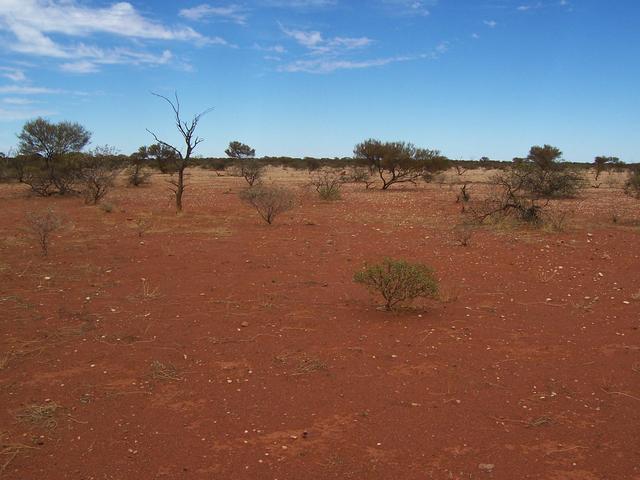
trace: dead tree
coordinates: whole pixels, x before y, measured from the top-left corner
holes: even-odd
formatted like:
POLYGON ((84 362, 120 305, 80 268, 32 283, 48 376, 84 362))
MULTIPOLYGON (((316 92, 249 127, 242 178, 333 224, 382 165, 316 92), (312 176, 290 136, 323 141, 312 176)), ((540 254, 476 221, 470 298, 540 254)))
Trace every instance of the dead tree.
POLYGON ((204 139, 195 135, 195 131, 202 116, 210 112, 214 108, 209 108, 196 115, 189 121, 183 121, 180 112, 180 105, 177 93, 174 92, 175 102, 166 97, 152 92, 152 94, 166 101, 171 107, 174 113, 174 118, 176 126, 184 141, 186 149, 184 155, 181 150, 170 144, 158 138, 156 134, 147 128, 147 131, 155 138, 156 142, 166 147, 175 152, 178 158, 176 166, 176 172, 177 178, 172 177, 169 181, 176 198, 176 208, 179 213, 183 210, 182 200, 183 194, 186 187, 185 180, 185 170, 189 167, 192 153, 195 149, 204 139))

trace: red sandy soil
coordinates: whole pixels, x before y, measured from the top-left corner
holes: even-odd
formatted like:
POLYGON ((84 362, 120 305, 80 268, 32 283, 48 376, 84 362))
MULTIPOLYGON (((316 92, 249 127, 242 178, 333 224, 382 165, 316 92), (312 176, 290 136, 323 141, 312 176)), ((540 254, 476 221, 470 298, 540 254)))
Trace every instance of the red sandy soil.
MULTIPOLYGON (((614 189, 589 190, 581 199, 562 203, 574 211, 568 230, 560 233, 513 228, 484 227, 474 233, 469 248, 456 245, 451 230, 460 217, 454 189, 435 184, 383 192, 348 186, 342 200, 326 203, 301 193, 301 205, 269 226, 236 197, 243 180, 198 171, 185 195, 185 214, 176 217, 164 180, 157 176, 152 187, 139 189, 120 187, 111 194, 114 212, 84 205, 79 198, 33 198, 19 185, 1 186, 0 288, 0 419, 2 479, 486 479, 640 479, 640 204, 614 189), (351 280, 355 270, 386 255, 433 265, 441 282, 444 300, 420 302, 392 314, 378 309, 379 300, 351 280), (66 226, 54 238, 46 259, 23 228, 25 213, 50 206, 66 218, 66 226), (26 406, 59 404, 49 421, 30 423, 21 416, 26 406), (150 228, 139 237, 135 222, 147 217, 150 228), (609 218, 614 205, 621 221, 615 226, 609 218)), ((292 176, 283 180, 297 186, 303 178, 292 176)))

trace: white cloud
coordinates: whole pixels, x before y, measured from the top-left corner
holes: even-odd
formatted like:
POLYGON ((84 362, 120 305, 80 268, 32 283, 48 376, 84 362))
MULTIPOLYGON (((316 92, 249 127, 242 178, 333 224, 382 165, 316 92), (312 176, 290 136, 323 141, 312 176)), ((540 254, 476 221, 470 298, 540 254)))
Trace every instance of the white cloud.
POLYGON ((334 72, 338 70, 351 70, 385 66, 390 64, 424 59, 429 60, 435 60, 448 51, 449 47, 448 42, 440 42, 432 51, 416 55, 401 55, 389 57, 377 58, 361 60, 339 59, 329 57, 325 57, 308 59, 300 59, 287 64, 281 65, 278 70, 284 72, 296 73, 300 72, 318 74, 325 74, 334 72))
POLYGON ((195 21, 201 20, 208 17, 215 17, 233 22, 242 25, 246 25, 247 17, 246 10, 241 6, 233 4, 225 6, 212 6, 208 4, 202 4, 195 7, 180 10, 179 15, 184 18, 195 21))
POLYGON ((0 121, 11 121, 26 120, 31 119, 35 117, 55 115, 57 112, 43 110, 29 109, 6 109, 0 108, 0 121))
POLYGON ((537 9, 539 9, 543 7, 543 3, 539 2, 535 4, 520 5, 517 8, 518 11, 527 11, 537 9))
POLYGON ((29 105, 34 103, 34 101, 30 99, 26 98, 18 97, 6 97, 2 99, 3 103, 11 105, 29 105))
POLYGON ((7 94, 28 95, 51 94, 55 94, 62 93, 62 91, 58 89, 52 89, 44 87, 38 87, 19 85, 5 85, 0 87, 0 94, 7 94))
POLYGON ((72 73, 82 74, 93 73, 99 71, 99 65, 112 65, 117 64, 140 65, 163 65, 168 63, 172 60, 173 55, 168 49, 161 53, 163 54, 157 55, 125 49, 114 49, 105 51, 97 48, 80 49, 78 57, 86 57, 90 60, 81 60, 64 63, 60 66, 62 70, 72 73))
POLYGON ((374 41, 367 37, 336 37, 325 39, 321 33, 317 31, 310 31, 287 29, 281 25, 280 28, 287 36, 293 39, 299 44, 316 54, 330 54, 334 55, 346 50, 351 50, 365 47, 369 45, 374 41))
POLYGON ((434 5, 438 2, 434 0, 382 0, 382 3, 386 6, 393 9, 394 13, 402 15, 421 16, 426 16, 430 15, 429 7, 434 5))
POLYGON ((286 50, 284 46, 277 44, 278 45, 268 46, 262 46, 258 44, 253 44, 253 48, 260 51, 269 52, 280 54, 286 53, 287 50, 286 50))
POLYGON ((337 0, 263 0, 262 4, 266 6, 282 8, 295 8, 299 9, 318 8, 333 6, 337 4, 337 0))
POLYGON ((485 20, 483 23, 490 28, 494 28, 497 26, 497 22, 494 20, 485 20))
POLYGON ((228 45, 226 41, 219 37, 207 37, 186 26, 170 27, 141 15, 129 2, 119 2, 103 7, 92 7, 81 5, 75 0, 0 0, 0 29, 12 33, 15 40, 5 46, 12 51, 25 54, 48 57, 65 60, 62 66, 62 70, 86 73, 97 71, 97 64, 158 64, 165 63, 169 57, 166 50, 158 55, 141 52, 135 52, 130 49, 91 46, 84 43, 61 43, 53 39, 52 35, 76 38, 84 38, 94 34, 106 34, 115 37, 139 41, 150 40, 190 42, 200 46, 210 44, 228 45))
POLYGON ((0 67, 0 76, 4 77, 15 82, 25 81, 26 77, 23 70, 21 69, 10 67, 0 67))

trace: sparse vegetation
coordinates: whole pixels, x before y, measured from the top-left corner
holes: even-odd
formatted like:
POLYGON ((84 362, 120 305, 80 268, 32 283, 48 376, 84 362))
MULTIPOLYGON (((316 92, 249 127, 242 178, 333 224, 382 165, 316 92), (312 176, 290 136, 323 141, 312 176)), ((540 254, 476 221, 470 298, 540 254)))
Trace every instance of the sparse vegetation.
POLYGON ((512 170, 521 189, 532 197, 541 198, 567 198, 574 197, 584 186, 584 180, 580 172, 562 161, 562 153, 558 148, 548 145, 542 146, 532 146, 526 159, 515 160, 512 170))
POLYGON ((447 159, 439 151, 420 148, 416 148, 413 144, 404 142, 383 142, 373 139, 369 139, 357 145, 354 149, 354 156, 357 161, 365 162, 373 173, 377 173, 383 183, 381 189, 385 190, 394 184, 401 183, 410 183, 414 184, 419 180, 430 181, 433 174, 446 169, 448 164, 447 159))
POLYGON ((120 169, 114 161, 115 150, 110 147, 106 146, 94 150, 91 155, 87 157, 80 171, 79 180, 82 187, 81 191, 84 195, 85 203, 92 205, 97 205, 106 195, 113 186, 120 169))
POLYGON ((36 212, 28 213, 26 217, 26 226, 29 231, 36 239, 41 250, 42 256, 47 256, 49 251, 51 235, 62 227, 63 223, 61 219, 53 210, 49 209, 43 212, 36 212))
POLYGON ((16 414, 16 418, 20 421, 29 425, 51 429, 55 428, 57 424, 56 417, 57 412, 61 407, 60 405, 54 402, 49 403, 29 405, 16 414))
POLYGON ((342 174, 334 169, 325 168, 312 172, 311 175, 310 183, 316 191, 321 199, 331 201, 341 199, 341 191, 344 181, 342 174))
POLYGON ((597 156, 594 160, 593 166, 594 170, 594 179, 593 188, 599 188, 601 184, 599 180, 602 173, 609 170, 613 167, 621 164, 619 157, 603 156, 597 156))
POLYGON ((481 223, 490 218, 497 218, 514 217, 518 220, 532 225, 539 226, 543 223, 542 213, 552 198, 574 197, 585 184, 579 172, 560 163, 561 154, 560 149, 547 145, 543 147, 532 147, 527 158, 523 159, 516 159, 511 167, 495 175, 492 180, 493 188, 488 198, 473 206, 471 210, 474 218, 481 223))
POLYGON ((242 191, 239 195, 242 201, 254 207, 264 221, 271 225, 279 215, 294 208, 295 204, 295 195, 289 190, 282 187, 261 185, 257 185, 242 191))
POLYGON ((225 152, 229 158, 234 159, 234 166, 235 174, 244 178, 249 186, 253 186, 260 182, 264 172, 264 165, 259 161, 255 159, 255 149, 254 149, 247 145, 237 141, 231 141, 225 152))
POLYGON ((19 161, 24 162, 20 167, 20 173, 21 181, 29 185, 34 193, 41 196, 48 196, 54 194, 67 194, 76 192, 75 186, 79 177, 82 157, 77 154, 89 143, 92 134, 78 123, 65 122, 53 123, 41 118, 26 122, 18 136, 19 141, 18 150, 20 156, 19 161))
POLYGON ((453 229, 453 235, 456 242, 461 246, 469 246, 472 237, 474 232, 474 226, 466 222, 461 222, 463 223, 456 224, 453 229))
POLYGON ((385 301, 385 309, 390 310, 399 304, 411 301, 419 297, 434 298, 438 295, 438 282, 431 268, 418 263, 412 263, 402 260, 396 260, 386 257, 381 263, 368 266, 354 275, 354 281, 363 285, 373 292, 381 294, 385 301))
POLYGON ((202 117, 207 113, 211 111, 211 108, 193 116, 190 121, 184 121, 181 116, 179 99, 177 93, 173 101, 166 97, 158 94, 153 94, 168 103, 173 111, 175 125, 184 142, 185 148, 184 153, 174 146, 158 138, 156 134, 147 129, 155 139, 158 144, 173 152, 175 161, 174 168, 171 172, 176 174, 178 178, 172 178, 169 182, 172 187, 171 189, 175 196, 175 204, 178 212, 183 211, 183 204, 182 200, 186 186, 185 181, 185 171, 190 165, 191 158, 196 147, 204 140, 194 134, 202 117))
POLYGON ((129 165, 126 170, 127 182, 130 186, 137 187, 145 185, 149 183, 151 173, 148 168, 150 160, 149 152, 147 146, 141 146, 138 150, 129 157, 129 165))
POLYGON ((640 199, 640 168, 636 168, 629 172, 627 181, 626 181, 624 189, 625 193, 633 198, 640 199))

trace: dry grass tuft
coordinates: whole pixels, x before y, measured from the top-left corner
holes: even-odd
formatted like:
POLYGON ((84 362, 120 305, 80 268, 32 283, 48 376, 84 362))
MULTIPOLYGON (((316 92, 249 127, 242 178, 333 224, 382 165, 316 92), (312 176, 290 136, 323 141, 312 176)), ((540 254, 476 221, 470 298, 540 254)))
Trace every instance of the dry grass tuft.
POLYGON ((172 363, 163 363, 157 360, 154 360, 151 365, 150 370, 151 370, 150 374, 152 378, 158 380, 179 381, 182 379, 179 375, 178 370, 172 363))
POLYGON ((55 417, 57 412, 62 407, 54 402, 51 403, 47 403, 40 405, 35 404, 24 408, 15 417, 21 422, 40 427, 52 429, 56 427, 57 421, 55 417))
POLYGON ((13 444, 2 444, 0 447, 0 457, 2 457, 2 460, 0 460, 0 477, 1 477, 13 460, 21 453, 26 450, 32 450, 37 448, 22 444, 15 443, 13 444))

